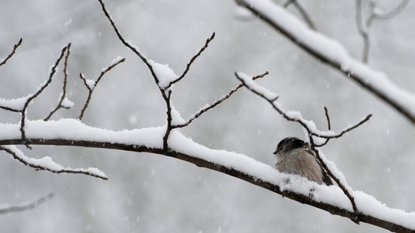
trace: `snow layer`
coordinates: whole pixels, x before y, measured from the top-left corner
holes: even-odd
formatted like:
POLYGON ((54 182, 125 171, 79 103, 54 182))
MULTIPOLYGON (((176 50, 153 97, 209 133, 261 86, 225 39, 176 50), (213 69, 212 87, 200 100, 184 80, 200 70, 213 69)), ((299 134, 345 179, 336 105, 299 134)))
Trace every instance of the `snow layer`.
POLYGON ((148 60, 149 63, 152 67, 159 81, 159 83, 158 85, 163 89, 164 89, 172 82, 176 80, 179 76, 175 74, 173 70, 166 64, 160 64, 152 60, 148 60))

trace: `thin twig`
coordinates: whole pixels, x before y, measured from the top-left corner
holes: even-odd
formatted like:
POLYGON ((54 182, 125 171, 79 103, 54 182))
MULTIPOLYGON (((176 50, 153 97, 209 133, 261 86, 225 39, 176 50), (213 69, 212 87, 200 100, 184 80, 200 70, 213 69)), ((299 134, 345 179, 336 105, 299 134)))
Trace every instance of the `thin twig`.
POLYGON ((181 76, 175 80, 171 82, 164 88, 165 90, 172 86, 174 84, 178 82, 183 78, 184 78, 188 71, 189 71, 190 67, 193 63, 201 54, 208 46, 210 42, 214 39, 215 35, 215 33, 213 33, 211 37, 206 40, 205 45, 201 48, 197 54, 193 56, 187 65, 185 70, 181 76))
POLYGON ((26 111, 31 101, 41 94, 44 89, 50 84, 56 72, 57 67, 62 59, 69 45, 68 43, 68 45, 63 47, 62 49, 59 57, 54 64, 51 69, 48 80, 39 88, 37 92, 36 92, 27 99, 22 110, 21 111, 21 125, 20 129, 22 140, 26 142, 25 145, 29 148, 28 141, 26 141, 26 137, 24 129, 26 118, 26 111))
POLYGON ((0 66, 4 65, 15 53, 17 49, 22 43, 22 38, 21 38, 18 43, 14 45, 14 47, 12 51, 0 64, 0 66))
POLYGON ((61 97, 56 108, 52 111, 50 113, 44 120, 44 121, 48 121, 52 116, 55 112, 57 112, 60 108, 69 109, 70 109, 70 107, 64 106, 62 104, 66 97, 66 90, 68 73, 67 72, 68 60, 70 53, 70 49, 71 43, 69 43, 68 46, 67 53, 65 57, 63 73, 64 73, 63 87, 61 88, 63 89, 61 97))
POLYGON ((163 138, 163 150, 167 155, 168 151, 168 140, 170 133, 173 128, 172 123, 172 116, 171 101, 171 97, 172 91, 170 90, 169 89, 167 94, 164 98, 166 102, 167 110, 167 126, 165 134, 163 138))
POLYGON ((305 10, 303 6, 296 0, 288 0, 284 3, 283 7, 286 8, 291 4, 293 4, 297 9, 304 19, 305 21, 311 29, 317 31, 317 30, 315 25, 308 14, 305 10))
MULTIPOLYGON (((229 93, 213 103, 201 109, 191 117, 188 120, 188 121, 182 124, 172 126, 175 128, 182 128, 187 126, 196 119, 206 112, 220 104, 224 101, 230 97, 237 91, 245 85, 241 84, 240 84, 229 92, 229 93)), ((269 74, 268 71, 260 75, 253 77, 254 80, 261 78, 269 74)))
POLYGON ((24 211, 29 210, 35 208, 44 203, 52 199, 54 195, 55 194, 51 193, 31 203, 27 204, 21 204, 4 208, 0 209, 0 214, 4 214, 14 212, 24 211))
POLYGON ((345 133, 349 132, 354 129, 358 127, 369 120, 371 118, 372 114, 370 114, 367 116, 358 123, 353 126, 349 127, 345 129, 339 133, 335 135, 329 136, 328 136, 313 132, 311 134, 314 136, 322 138, 330 139, 335 138, 339 138, 345 134, 345 133))
POLYGON ((346 187, 342 183, 332 172, 321 157, 318 150, 314 147, 316 147, 313 139, 311 135, 309 136, 310 140, 310 143, 313 150, 316 154, 316 157, 322 166, 323 168, 333 180, 334 180, 351 202, 354 213, 354 218, 351 218, 351 220, 358 224, 359 224, 360 212, 358 209, 353 196, 346 187))
POLYGON ((132 51, 146 64, 152 75, 157 85, 159 84, 159 79, 155 73, 154 69, 153 68, 145 56, 142 55, 139 51, 139 49, 127 42, 122 36, 111 17, 105 7, 105 5, 102 0, 98 0, 101 5, 103 12, 110 22, 115 32, 122 43, 132 51))
POLYGON ((95 88, 101 80, 104 75, 111 70, 116 66, 121 63, 125 61, 125 58, 122 58, 108 67, 104 70, 101 73, 97 79, 94 83, 92 87, 90 85, 84 77, 82 73, 80 74, 80 78, 81 78, 85 86, 88 90, 88 96, 83 108, 82 109, 80 115, 78 119, 81 120, 83 120, 82 119, 91 99, 93 92, 95 89, 95 88))

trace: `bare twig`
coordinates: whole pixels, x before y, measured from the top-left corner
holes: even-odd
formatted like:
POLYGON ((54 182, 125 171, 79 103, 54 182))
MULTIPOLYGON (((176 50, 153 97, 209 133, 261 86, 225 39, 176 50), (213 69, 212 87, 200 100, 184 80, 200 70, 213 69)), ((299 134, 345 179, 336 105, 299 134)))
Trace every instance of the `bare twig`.
POLYGON ((20 129, 22 140, 26 142, 25 145, 29 148, 31 147, 27 144, 29 143, 26 139, 26 137, 24 129, 26 118, 26 111, 31 101, 41 94, 44 89, 52 82, 52 78, 53 78, 56 72, 57 67, 62 59, 69 45, 68 43, 68 45, 63 47, 62 49, 59 57, 54 64, 51 69, 48 80, 38 89, 38 91, 28 97, 21 111, 21 125, 20 129))
MULTIPOLYGON (((229 93, 213 103, 201 109, 196 113, 188 119, 188 121, 182 124, 172 126, 175 128, 182 128, 187 126, 192 122, 199 117, 204 113, 215 107, 227 99, 231 96, 238 90, 243 87, 243 84, 240 84, 229 92, 229 93)), ((268 71, 260 75, 253 77, 253 80, 255 80, 259 78, 261 78, 269 74, 268 71)))
POLYGON ((207 39, 205 45, 201 48, 197 54, 193 56, 187 65, 185 70, 181 76, 175 80, 171 82, 164 88, 165 90, 169 88, 172 85, 180 81, 186 75, 190 68, 190 67, 193 63, 201 54, 208 46, 210 42, 214 39, 215 35, 215 33, 213 33, 210 38, 207 39))
MULTIPOLYGON (((247 84, 245 80, 237 73, 235 73, 237 79, 240 80, 245 87, 255 94, 261 97, 265 100, 270 103, 275 110, 287 120, 299 123, 307 132, 309 137, 310 143, 313 149, 317 153, 317 157, 322 166, 335 181, 343 191, 349 199, 352 204, 355 214, 352 220, 358 223, 359 219, 360 213, 357 208, 356 204, 353 197, 350 193, 348 189, 342 184, 338 178, 334 176, 320 156, 317 149, 315 149, 316 145, 314 142, 313 136, 328 139, 341 137, 344 133, 348 132, 356 128, 361 125, 369 119, 371 115, 370 115, 360 122, 354 126, 347 129, 336 135, 330 136, 323 135, 315 132, 310 128, 308 123, 301 117, 297 116, 293 116, 289 114, 275 103, 276 98, 271 99, 261 92, 247 84)), ((328 116, 327 110, 325 115, 328 116)), ((327 117, 327 118, 329 122, 329 118, 327 117)), ((326 142, 322 144, 326 144, 326 142)))
POLYGON ((29 210, 35 208, 44 203, 52 199, 54 195, 55 194, 51 193, 31 203, 25 204, 21 204, 13 206, 10 206, 3 208, 0 209, 0 214, 4 214, 14 212, 24 211, 29 210))
POLYGON ((49 113, 49 115, 43 120, 45 121, 49 120, 55 112, 57 112, 60 108, 69 109, 71 108, 63 105, 63 101, 65 100, 66 96, 66 90, 68 73, 67 72, 68 60, 70 53, 70 48, 71 44, 69 42, 68 46, 67 53, 65 57, 63 73, 64 73, 63 88, 62 86, 63 91, 62 92, 61 97, 56 108, 49 113))
POLYGON ((173 91, 169 90, 168 91, 166 98, 165 97, 167 108, 167 126, 165 134, 163 138, 163 149, 166 154, 168 151, 168 139, 172 129, 173 129, 172 122, 172 117, 171 100, 171 96, 172 92, 173 91))
POLYGON ((44 165, 40 163, 33 162, 33 159, 31 160, 24 155, 23 155, 21 151, 16 148, 12 149, 10 147, 0 146, 0 150, 2 150, 10 154, 13 158, 17 160, 21 163, 25 165, 33 168, 38 171, 38 170, 47 171, 58 174, 63 173, 82 174, 90 176, 99 178, 105 180, 109 180, 107 179, 109 178, 104 175, 99 174, 101 173, 94 172, 92 172, 96 170, 86 169, 78 169, 64 168, 57 164, 51 160, 47 161, 46 165, 50 165, 52 164, 53 165, 49 167, 44 165))
POLYGON ((138 56, 146 65, 150 71, 157 85, 159 84, 159 80, 152 66, 149 62, 146 57, 139 52, 139 49, 127 42, 123 37, 119 31, 111 17, 105 7, 105 5, 102 0, 98 0, 101 5, 103 11, 105 15, 110 22, 114 30, 121 42, 138 56))
POLYGON ((305 10, 303 6, 296 0, 288 0, 284 3, 283 7, 286 8, 291 4, 293 4, 297 9, 304 19, 306 23, 307 23, 310 28, 316 31, 317 31, 315 24, 313 22, 306 11, 305 10))
POLYGON ((14 45, 14 47, 12 51, 0 64, 0 66, 4 65, 15 53, 17 49, 22 43, 22 38, 21 38, 18 43, 14 45))
POLYGON ((115 62, 111 65, 103 70, 96 81, 94 81, 90 80, 90 82, 84 78, 83 74, 80 74, 80 78, 81 78, 85 86, 88 90, 88 96, 83 108, 82 109, 79 118, 81 121, 87 108, 91 99, 93 92, 95 89, 95 88, 101 80, 104 75, 116 66, 121 63, 125 61, 125 58, 122 58, 115 62))

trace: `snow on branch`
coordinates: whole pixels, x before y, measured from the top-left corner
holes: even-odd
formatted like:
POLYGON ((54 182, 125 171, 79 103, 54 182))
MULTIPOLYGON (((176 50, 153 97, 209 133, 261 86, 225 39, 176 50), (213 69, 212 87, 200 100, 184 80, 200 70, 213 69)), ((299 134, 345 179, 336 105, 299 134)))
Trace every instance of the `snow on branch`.
POLYGON ((12 155, 12 157, 20 162, 25 165, 33 168, 36 170, 41 170, 48 171, 54 173, 64 173, 83 174, 103 179, 104 180, 108 180, 108 177, 101 171, 96 168, 91 168, 86 169, 78 168, 75 169, 71 168, 65 168, 58 164, 54 162, 51 158, 47 156, 40 159, 26 157, 23 152, 13 145, 8 146, 0 146, 0 150, 2 150, 12 155))
POLYGON ((393 107, 410 121, 415 124, 415 95, 406 90, 399 87, 395 84, 384 74, 371 68, 351 57, 340 43, 322 34, 310 29, 302 22, 285 10, 270 0, 236 0, 237 3, 249 10, 273 27, 281 34, 285 35, 289 39, 300 47, 319 60, 338 70, 384 101, 393 107))
MULTIPOLYGON (((235 73, 237 79, 241 81, 244 86, 257 95, 269 102, 275 110, 287 120, 299 123, 307 132, 312 149, 316 152, 316 156, 323 167, 327 172, 339 186, 341 188, 352 204, 355 215, 352 220, 358 223, 359 221, 360 212, 357 207, 352 194, 353 190, 348 186, 346 180, 341 172, 337 170, 336 166, 326 166, 329 162, 324 156, 320 156, 320 151, 315 148, 327 144, 328 140, 341 137, 344 134, 358 127, 370 119, 371 115, 369 115, 363 120, 354 126, 348 128, 337 134, 331 131, 327 132, 318 130, 314 122, 303 118, 300 112, 294 111, 287 111, 283 109, 279 103, 276 103, 278 96, 265 88, 255 83, 251 76, 241 73, 235 73), (321 138, 326 138, 325 142, 321 144, 317 144, 314 137, 321 138)), ((331 128, 327 108, 325 108, 326 112, 326 117, 329 124, 329 129, 331 128)))
POLYGON ((29 203, 23 203, 16 205, 11 205, 1 204, 0 207, 0 214, 4 214, 14 212, 24 211, 29 210, 35 208, 44 203, 52 199, 54 195, 55 194, 51 193, 33 202, 29 203))
POLYGON ((111 65, 103 69, 96 81, 88 79, 87 80, 81 72, 80 77, 88 91, 88 96, 83 108, 82 109, 80 115, 78 119, 81 120, 83 120, 82 119, 91 99, 93 92, 100 81, 105 74, 111 70, 116 66, 125 61, 125 58, 120 57, 116 57, 118 58, 114 59, 111 65))

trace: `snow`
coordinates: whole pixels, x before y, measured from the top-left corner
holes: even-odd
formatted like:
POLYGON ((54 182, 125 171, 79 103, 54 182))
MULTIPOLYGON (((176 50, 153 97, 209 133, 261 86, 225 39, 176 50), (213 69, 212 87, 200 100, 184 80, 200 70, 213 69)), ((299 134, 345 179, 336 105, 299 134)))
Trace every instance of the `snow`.
POLYGON ((30 96, 25 96, 27 97, 23 97, 15 99, 6 99, 0 98, 0 106, 13 109, 16 110, 22 110, 25 104, 30 96))
POLYGON ((177 111, 172 103, 170 103, 171 111, 172 122, 170 123, 173 125, 179 125, 187 123, 185 122, 187 121, 183 119, 178 111, 177 111))
MULTIPOLYGON (((118 63, 125 58, 122 58, 124 57, 119 56, 117 57, 111 61, 111 65, 109 66, 111 66, 118 63)), ((103 71, 106 69, 108 68, 103 68, 103 71)))
POLYGON ((88 86, 90 90, 91 88, 91 90, 95 88, 96 81, 95 83, 95 81, 90 79, 86 79, 86 83, 88 86))
POLYGON ((172 82, 176 80, 179 76, 175 74, 173 70, 167 65, 169 64, 160 64, 152 60, 148 60, 148 62, 152 67, 159 81, 159 84, 158 84, 160 88, 164 89, 172 82))
POLYGON ((66 97, 65 97, 62 102, 61 105, 66 108, 72 108, 74 105, 75 104, 71 101, 66 97))
POLYGON ((248 75, 241 72, 237 72, 237 75, 248 87, 256 92, 263 94, 268 100, 272 100, 277 98, 279 96, 276 94, 271 92, 265 88, 257 84, 253 79, 253 77, 248 75))
POLYGON ((259 12, 267 18, 285 30, 294 38, 297 43, 302 44, 336 64, 340 66, 343 71, 346 71, 354 74, 360 82, 384 95, 389 99, 393 100, 398 106, 404 109, 415 119, 415 95, 395 85, 385 74, 375 70, 355 59, 350 56, 344 47, 339 42, 328 37, 320 33, 310 29, 300 20, 270 0, 242 0, 249 6, 259 12))

